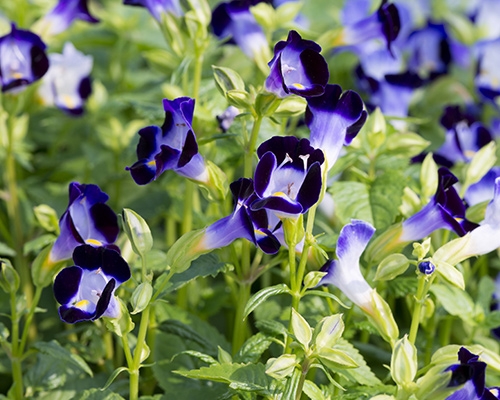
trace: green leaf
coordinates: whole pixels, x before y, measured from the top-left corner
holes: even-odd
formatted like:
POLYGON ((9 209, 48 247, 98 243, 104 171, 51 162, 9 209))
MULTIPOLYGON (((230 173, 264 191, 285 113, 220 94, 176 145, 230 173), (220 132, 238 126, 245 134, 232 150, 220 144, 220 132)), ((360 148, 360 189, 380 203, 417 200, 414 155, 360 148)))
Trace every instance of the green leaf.
POLYGON ((130 370, 126 367, 118 367, 120 368, 115 369, 109 378, 106 383, 101 390, 106 390, 113 382, 118 376, 121 372, 128 371, 130 370))
POLYGON ((315 355, 327 366, 331 369, 335 370, 347 368, 354 368, 358 367, 357 363, 344 351, 337 349, 333 348, 329 349, 325 348, 315 355))
POLYGON ((88 374, 88 375, 93 376, 92 371, 83 358, 77 355, 72 353, 61 346, 56 340, 53 340, 49 342, 39 342, 34 344, 33 347, 43 354, 47 354, 63 362, 70 364, 79 368, 88 374))
POLYGON ((477 293, 477 303, 482 307, 485 312, 489 312, 490 308, 490 304, 492 296, 495 291, 495 282, 491 277, 487 276, 483 276, 479 282, 477 293))
POLYGON ((277 284, 279 285, 272 286, 261 290, 252 296, 249 300, 245 308, 244 313, 244 319, 257 307, 268 298, 276 295, 290 292, 289 288, 284 284, 277 284))
POLYGON ((225 97, 227 91, 232 90, 238 90, 245 91, 245 84, 243 80, 237 72, 230 68, 212 65, 213 74, 217 87, 225 97))
POLYGON ((397 171, 387 171, 375 179, 371 186, 369 196, 371 213, 373 217, 374 226, 378 230, 383 230, 385 229, 394 222, 395 218, 399 213, 399 206, 401 205, 404 188, 406 184, 406 180, 401 172, 397 171))
POLYGON ((482 323, 483 326, 488 329, 492 329, 500 327, 500 311, 494 311, 488 314, 487 314, 485 319, 482 323))
POLYGON ((238 351, 234 357, 234 361, 240 363, 254 363, 258 362, 262 354, 268 349, 270 345, 273 341, 270 337, 260 332, 247 339, 242 346, 238 351))
MULTIPOLYGON (((53 243, 58 238, 52 234, 45 234, 32 240, 25 243, 23 249, 23 255, 27 255, 31 253, 38 253, 42 249, 48 245, 53 243)), ((2 254, 1 249, 0 254, 2 254)))
POLYGON ((472 321, 474 314, 474 303, 468 293, 454 286, 441 284, 435 284, 429 289, 431 291, 449 314, 459 317, 470 323, 472 321))
POLYGON ((336 296, 329 292, 324 291, 320 290, 309 290, 304 293, 304 296, 313 295, 332 299, 343 307, 347 309, 348 309, 352 308, 348 306, 344 303, 336 296))
POLYGON ((16 253, 15 251, 6 244, 2 242, 0 242, 0 255, 10 257, 15 257, 16 253))
POLYGON ((360 219, 373 225, 373 218, 369 204, 369 187, 367 184, 359 182, 342 181, 333 183, 330 190, 335 204, 335 212, 339 218, 342 225, 349 223, 351 219, 360 219))
POLYGON ((170 319, 162 322, 158 327, 161 331, 175 335, 183 339, 191 340, 191 341, 195 342, 204 348, 209 349, 213 349, 213 344, 211 343, 193 329, 180 321, 172 319, 170 319))
POLYGON ((132 210, 127 208, 123 208, 123 226, 129 240, 135 253, 143 258, 146 253, 150 251, 153 245, 153 240, 150 229, 146 221, 139 214, 132 210))
POLYGON ((305 380, 303 388, 303 392, 312 400, 325 400, 325 398, 321 390, 320 390, 316 384, 309 380, 305 380))
POLYGON ((183 355, 187 355, 195 357, 201 361, 202 361, 210 365, 212 365, 219 364, 217 360, 214 358, 206 354, 196 351, 187 350, 176 354, 174 356, 172 359, 178 356, 183 355))
POLYGON ((287 330, 283 324, 277 321, 271 320, 262 320, 260 321, 256 321, 256 327, 261 331, 269 335, 276 337, 276 336, 285 335, 287 334, 287 330))
POLYGON ((296 399, 297 397, 298 386, 300 381, 301 374, 300 370, 296 368, 293 373, 291 377, 288 378, 286 384, 284 392, 281 398, 286 399, 296 399))
POLYGON ((124 398, 116 393, 113 392, 107 389, 103 391, 99 389, 91 389, 87 390, 72 398, 74 400, 124 400, 124 398))

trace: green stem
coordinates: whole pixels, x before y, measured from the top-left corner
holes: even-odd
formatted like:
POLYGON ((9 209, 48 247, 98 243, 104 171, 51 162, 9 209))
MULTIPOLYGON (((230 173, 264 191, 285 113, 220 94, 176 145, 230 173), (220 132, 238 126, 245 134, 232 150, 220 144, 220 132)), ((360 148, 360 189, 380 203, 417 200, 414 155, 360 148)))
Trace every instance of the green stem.
POLYGON ((15 292, 10 292, 11 313, 12 325, 11 334, 12 356, 11 360, 13 377, 13 392, 15 400, 20 400, 24 398, 23 395, 23 382, 21 360, 22 356, 19 352, 19 316, 17 312, 16 305, 17 305, 15 292))
POLYGON ((27 317, 24 327, 19 348, 19 353, 21 356, 24 352, 28 336, 29 330, 36 308, 38 305, 43 289, 42 287, 36 287, 36 289, 32 303, 29 311, 27 317))
POLYGON ((239 350, 245 341, 247 337, 248 331, 248 325, 246 320, 243 320, 243 316, 245 308, 247 302, 250 297, 251 288, 251 284, 247 282, 241 282, 239 285, 239 292, 237 300, 237 306, 234 320, 233 339, 233 345, 232 349, 234 355, 239 350))
MULTIPOLYGON (((295 255, 296 249, 295 236, 288 244, 289 263, 290 277, 290 282, 292 298, 292 304, 290 308, 289 325, 288 330, 292 333, 292 313, 294 308, 298 313, 298 308, 300 300, 300 287, 297 287, 296 266, 296 260, 295 255)), ((291 350, 290 346, 292 342, 292 338, 288 335, 287 337, 284 354, 291 354, 291 350)))
POLYGON ((134 351, 132 367, 130 373, 130 400, 138 400, 139 384, 139 372, 141 361, 141 357, 145 342, 148 328, 149 322, 150 309, 151 305, 148 305, 142 314, 138 337, 137 338, 137 343, 134 351))
POLYGON ((420 318, 422 307, 424 303, 427 293, 436 275, 433 275, 428 281, 426 275, 421 274, 418 279, 419 280, 416 297, 416 301, 414 311, 412 316, 412 320, 410 329, 409 340, 412 344, 415 344, 416 339, 420 322, 420 318))
POLYGON ((302 365, 300 378, 297 387, 296 396, 295 400, 300 400, 302 396, 303 387, 305 382, 306 377, 309 370, 310 364, 310 360, 306 357, 302 365))
POLYGON ((201 80, 202 74, 203 59, 204 59, 203 53, 201 53, 199 49, 196 49, 195 62, 194 69, 193 90, 193 98, 197 100, 198 100, 201 80))
POLYGON ((251 136, 249 142, 246 147, 246 151, 244 159, 244 177, 252 177, 253 173, 253 159, 256 145, 261 125, 263 117, 262 116, 258 116, 254 119, 254 123, 252 129, 251 136))

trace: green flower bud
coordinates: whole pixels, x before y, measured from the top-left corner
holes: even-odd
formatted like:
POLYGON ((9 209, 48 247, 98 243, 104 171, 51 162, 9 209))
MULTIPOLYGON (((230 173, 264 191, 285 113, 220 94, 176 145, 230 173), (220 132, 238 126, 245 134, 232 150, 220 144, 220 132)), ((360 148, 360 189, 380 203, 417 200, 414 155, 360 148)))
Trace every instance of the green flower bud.
POLYGON ((318 324, 315 330, 315 337, 313 341, 315 348, 315 352, 319 353, 326 349, 331 349, 342 335, 345 327, 342 318, 342 314, 336 314, 331 316, 323 318, 318 324))
POLYGON ((394 346, 391 361, 391 374, 394 381, 400 386, 405 387, 414 380, 418 369, 417 356, 417 351, 414 345, 408 340, 408 336, 406 334, 402 339, 398 340, 394 346))
POLYGON ((295 354, 285 354, 277 358, 271 358, 267 361, 266 366, 266 374, 276 379, 280 380, 285 378, 291 375, 297 364, 298 366, 297 357, 295 354))
POLYGON ((316 287, 324 276, 326 275, 326 272, 316 271, 311 271, 305 276, 304 281, 304 286, 302 290, 304 291, 308 289, 316 287))
POLYGON ((231 90, 245 91, 245 85, 243 80, 237 72, 230 68, 212 65, 213 74, 217 87, 222 94, 222 95, 226 96, 226 93, 231 90))
POLYGON ((233 362, 231 355, 226 351, 219 346, 218 347, 218 359, 219 363, 224 364, 229 364, 233 362))
POLYGON ((269 93, 259 93, 256 98, 254 108, 257 114, 262 117, 268 117, 273 115, 281 103, 281 99, 273 94, 269 93))
POLYGON ((118 302, 120 306, 120 316, 116 318, 105 317, 101 318, 103 319, 108 330, 115 333, 117 336, 121 337, 134 329, 134 324, 131 318, 126 306, 120 298, 117 298, 118 302))
POLYGON ((307 101, 304 98, 296 96, 290 96, 283 99, 282 100, 273 116, 276 117, 287 117, 298 116, 304 113, 307 105, 307 101))
POLYGON ((371 294, 372 298, 372 307, 373 311, 369 316, 372 321, 379 332, 385 340, 392 344, 396 341, 399 335, 399 330, 397 325, 395 321, 391 310, 389 306, 381 296, 374 289, 371 294))
POLYGON ((47 205, 44 204, 34 207, 34 213, 36 218, 39 223, 45 230, 49 232, 54 232, 57 236, 59 233, 59 220, 56 213, 54 209, 47 205))
POLYGON ((228 181, 226 174, 215 164, 209 160, 205 160, 205 164, 207 168, 209 175, 209 183, 206 185, 200 186, 208 190, 208 196, 209 200, 221 200, 225 199, 229 188, 228 181))
POLYGON ((440 276, 453 285, 465 291, 465 285, 464 278, 461 272, 451 265, 447 263, 442 261, 437 261, 439 262, 433 261, 436 268, 436 271, 440 276))
POLYGON ((398 276, 406 271, 409 265, 409 261, 406 256, 402 254, 396 253, 398 254, 392 254, 385 258, 378 266, 374 280, 391 280, 398 276))
POLYGON ((131 243, 133 249, 136 254, 142 257, 144 257, 147 252, 150 251, 153 245, 153 239, 149 227, 144 219, 134 211, 129 209, 123 209, 123 215, 124 229, 131 243))
POLYGON ((0 279, 0 287, 7 293, 15 293, 19 289, 20 283, 20 278, 17 272, 12 266, 9 260, 5 259, 0 259, 0 266, 1 270, 0 279))
POLYGON ((415 257, 417 257, 419 261, 423 259, 426 256, 430 249, 431 241, 430 243, 430 238, 427 238, 424 242, 420 243, 417 242, 412 244, 414 249, 412 253, 415 257))
POLYGON ((317 354, 317 357, 320 358, 323 363, 330 368, 335 369, 356 368, 360 366, 344 351, 337 349, 333 349, 325 348, 317 354))
POLYGON ((131 303, 134 310, 130 313, 133 315, 141 312, 148 306, 152 296, 153 292, 152 285, 148 282, 143 282, 135 289, 133 293, 131 299, 131 303))
POLYGON ((32 264, 31 272, 34 285, 38 287, 45 287, 51 284, 55 276, 66 264, 68 260, 57 261, 59 262, 54 262, 50 259, 50 255, 53 244, 51 244, 44 249, 39 253, 35 259, 32 264))
POLYGON ((252 100, 249 93, 244 90, 228 90, 225 94, 227 100, 229 104, 247 111, 253 111, 252 100))
POLYGON ((305 319, 294 309, 292 309, 291 323, 292 331, 298 342, 303 346, 306 351, 309 349, 309 344, 312 338, 312 331, 309 325, 305 319))
POLYGON ((433 153, 428 153, 424 160, 422 164, 420 175, 420 179, 421 189, 422 198, 426 200, 431 197, 435 193, 438 186, 438 168, 433 158, 433 153))

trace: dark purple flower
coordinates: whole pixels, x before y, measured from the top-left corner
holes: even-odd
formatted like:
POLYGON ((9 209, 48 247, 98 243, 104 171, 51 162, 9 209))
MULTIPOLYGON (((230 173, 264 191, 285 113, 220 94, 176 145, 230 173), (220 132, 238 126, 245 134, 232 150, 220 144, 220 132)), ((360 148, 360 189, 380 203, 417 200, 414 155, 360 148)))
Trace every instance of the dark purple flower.
POLYGON ((123 3, 125 5, 138 6, 147 8, 150 13, 157 21, 162 22, 162 14, 169 12, 178 17, 184 15, 179 0, 124 0, 123 3))
POLYGON ((426 275, 431 274, 434 272, 435 268, 434 264, 433 264, 429 261, 423 261, 418 264, 418 268, 421 273, 426 275))
POLYGON ((11 32, 0 38, 0 80, 2 88, 2 92, 6 92, 21 88, 34 82, 42 77, 47 71, 49 66, 49 62, 45 52, 46 46, 39 37, 34 33, 16 28, 15 24, 12 24, 11 32))
POLYGON ((388 50, 391 50, 391 44, 398 36, 400 29, 400 21, 398 9, 394 4, 388 4, 387 0, 383 0, 377 11, 371 15, 361 20, 352 14, 352 9, 349 10, 349 20, 355 20, 356 22, 344 26, 342 31, 335 41, 334 45, 355 45, 360 44, 372 39, 378 39, 385 40, 388 50))
POLYGON ((416 241, 425 238, 437 229, 446 229, 455 232, 458 236, 463 236, 469 231, 473 230, 477 225, 465 219, 465 207, 460 197, 453 186, 459 180, 446 168, 442 167, 438 171, 439 176, 438 181, 438 187, 434 196, 428 204, 421 210, 403 222, 402 227, 402 232, 398 242, 406 243, 416 241))
POLYGON ((72 182, 69 187, 69 204, 67 209, 59 221, 60 233, 50 253, 50 261, 55 262, 71 258, 74 249, 83 244, 88 244, 94 246, 105 246, 114 249, 119 249, 113 245, 117 237, 119 229, 116 215, 108 205, 104 204, 109 198, 107 194, 101 191, 97 185, 89 184, 80 184, 76 182, 72 182))
POLYGON ((280 221, 264 209, 254 211, 249 206, 258 199, 254 189, 254 184, 251 179, 241 178, 237 181, 233 182, 230 186, 233 195, 235 206, 232 214, 215 222, 206 228, 204 236, 197 249, 207 250, 224 247, 228 245, 238 238, 245 238, 261 248, 265 253, 272 254, 276 253, 280 249, 280 244, 277 238, 273 235, 272 231, 280 226, 280 221))
POLYGON ((278 42, 275 46, 274 51, 274 57, 269 63, 271 70, 270 74, 266 80, 265 85, 266 90, 277 95, 279 97, 285 97, 292 93, 305 97, 318 96, 323 94, 329 78, 329 73, 327 64, 322 55, 320 55, 321 47, 312 41, 302 39, 297 32, 292 30, 289 33, 287 40, 278 42))
POLYGON ((322 150, 313 148, 307 139, 300 140, 295 137, 290 136, 286 137, 274 137, 260 145, 257 152, 260 160, 256 168, 254 182, 255 192, 259 198, 250 205, 252 211, 267 209, 280 218, 297 218, 300 214, 305 212, 318 201, 321 189, 322 181, 321 165, 324 161, 324 156, 322 150))
POLYGON ((249 8, 252 4, 251 1, 233 0, 234 1, 221 3, 213 10, 211 24, 214 34, 221 40, 229 39, 226 43, 236 44, 250 59, 259 59, 263 55, 268 53, 269 46, 265 35, 262 29, 251 12, 249 8))
POLYGON ((59 309, 60 318, 64 321, 72 324, 80 321, 95 320, 102 316, 115 318, 120 316, 120 306, 114 295, 117 288, 131 277, 130 269, 127 263, 116 251, 102 247, 95 248, 89 245, 83 245, 76 248, 73 254, 74 265, 63 269, 56 277, 54 283, 54 294, 56 299, 61 305, 59 309))
POLYGON ((500 94, 500 71, 498 67, 500 60, 500 38, 482 43, 478 47, 478 61, 477 74, 474 82, 477 89, 484 98, 494 101, 500 94))
POLYGON ((171 169, 180 175, 206 184, 210 178, 202 156, 198 152, 198 147, 192 127, 192 123, 195 100, 187 97, 182 97, 174 100, 163 99, 163 104, 165 112, 165 121, 161 128, 157 126, 150 126, 139 130, 140 139, 137 149, 138 161, 130 167, 127 167, 136 183, 143 185, 155 180, 167 169, 171 169))
POLYGON ((450 167, 459 162, 470 162, 476 152, 491 141, 492 137, 488 129, 480 122, 476 121, 474 117, 461 111, 459 106, 448 106, 445 110, 440 123, 445 127, 446 131, 445 142, 435 153, 435 157, 436 161, 445 166, 450 167))
POLYGON ((40 31, 48 35, 55 35, 64 31, 72 24, 75 19, 79 19, 91 23, 96 23, 100 21, 91 15, 88 8, 87 0, 59 0, 58 4, 48 14, 44 16, 40 23, 41 23, 40 31))
POLYGON ((308 98, 306 103, 308 104, 305 115, 306 123, 310 130, 310 141, 311 145, 324 151, 327 162, 328 170, 332 168, 339 156, 342 146, 346 146, 350 144, 361 128, 366 120, 367 114, 363 109, 363 103, 360 97, 356 92, 349 90, 342 94, 342 88, 338 85, 329 85, 326 86, 324 95, 308 98))

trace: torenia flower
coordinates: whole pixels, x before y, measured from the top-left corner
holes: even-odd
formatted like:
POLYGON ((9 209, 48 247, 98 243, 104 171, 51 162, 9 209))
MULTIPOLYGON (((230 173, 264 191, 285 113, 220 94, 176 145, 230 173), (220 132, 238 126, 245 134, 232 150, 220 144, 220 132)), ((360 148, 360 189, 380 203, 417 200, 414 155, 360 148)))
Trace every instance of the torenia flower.
POLYGON ((165 121, 161 128, 157 126, 150 126, 139 130, 140 139, 137 149, 138 161, 130 167, 127 167, 136 183, 143 185, 155 180, 167 169, 171 169, 180 175, 202 183, 208 183, 209 175, 202 156, 198 152, 198 147, 192 127, 192 123, 195 100, 187 97, 181 97, 174 100, 163 99, 163 104, 165 112, 165 121))
POLYGON ((340 85, 329 85, 326 86, 324 95, 316 97, 307 98, 306 123, 310 130, 310 142, 313 147, 322 149, 325 154, 328 171, 332 168, 338 158, 343 145, 346 146, 350 144, 361 128, 366 120, 367 114, 363 109, 363 103, 360 97, 357 93, 350 90, 343 93, 340 85))
POLYGON ((383 0, 377 11, 371 15, 355 22, 355 23, 346 25, 335 39, 333 44, 337 46, 346 45, 355 45, 360 44, 372 39, 381 39, 386 41, 388 50, 391 50, 391 44, 398 36, 400 29, 400 21, 398 9, 394 4, 388 4, 387 0, 383 0))
POLYGON ((91 15, 88 8, 87 0, 59 0, 58 4, 46 15, 37 23, 38 27, 38 31, 49 36, 56 35, 64 31, 72 24, 75 19, 79 19, 91 23, 96 23, 100 21, 91 15))
POLYGON ((179 0, 124 0, 122 4, 134 6, 139 6, 147 8, 150 13, 157 21, 161 22, 162 18, 162 14, 169 12, 173 14, 178 17, 184 15, 179 0))
POLYGON ((323 94, 329 78, 329 73, 327 64, 322 55, 320 55, 321 47, 313 41, 305 40, 295 31, 291 30, 289 33, 287 40, 278 42, 275 46, 273 59, 268 64, 271 69, 270 74, 266 80, 265 85, 266 90, 280 97, 285 97, 292 93, 303 97, 318 96, 323 94))
POLYGON ((479 56, 478 61, 477 75, 475 79, 475 84, 480 94, 487 99, 494 100, 500 95, 500 72, 498 68, 500 61, 500 38, 482 43, 478 47, 479 56))
POLYGON ((236 44, 250 59, 259 59, 264 55, 269 55, 269 45, 265 35, 262 29, 251 12, 249 8, 252 5, 250 1, 245 1, 238 0, 234 1, 221 3, 213 10, 211 25, 215 36, 222 40, 229 39, 226 43, 236 44))
POLYGON ((54 284, 54 292, 56 300, 60 303, 59 314, 62 320, 68 323, 90 320, 95 320, 102 316, 116 318, 121 314, 119 304, 114 295, 116 289, 131 277, 130 269, 127 263, 116 251, 102 247, 96 248, 89 245, 83 245, 76 248, 73 254, 73 258, 75 265, 65 268, 56 276, 54 284))
POLYGON ((254 189, 254 184, 251 179, 241 178, 230 185, 235 204, 233 213, 207 227, 198 248, 199 249, 207 250, 224 247, 228 245, 238 238, 244 238, 252 242, 260 248, 266 253, 273 254, 279 250, 280 244, 278 240, 271 231, 275 228, 279 221, 273 221, 272 217, 265 209, 254 211, 251 210, 250 205, 258 199, 254 189))
POLYGON ((0 80, 2 88, 2 92, 14 91, 32 83, 42 77, 47 71, 49 66, 49 62, 45 52, 46 46, 37 35, 29 31, 18 29, 12 23, 12 28, 10 33, 0 38, 0 80))
POLYGON ((119 229, 116 215, 108 205, 104 204, 109 198, 97 185, 89 184, 81 184, 77 182, 72 182, 69 187, 69 204, 67 209, 59 221, 60 233, 51 251, 50 256, 51 263, 71 258, 74 249, 83 244, 88 244, 94 246, 105 246, 114 249, 119 249, 113 245, 117 237, 119 229))
POLYGON ((64 47, 62 54, 53 53, 49 54, 50 66, 48 72, 44 77, 38 91, 38 93, 45 105, 54 105, 71 114, 78 115, 83 114, 83 106, 85 101, 91 93, 90 74, 92 69, 93 61, 92 56, 85 55, 77 50, 72 43, 67 42, 64 47))
POLYGON ((494 167, 486 173, 480 181, 474 184, 470 185, 464 195, 464 198, 468 205, 471 206, 487 201, 491 201, 493 199, 495 190, 495 182, 496 178, 500 177, 500 167, 494 167))
POLYGON ((260 159, 255 171, 254 188, 259 199, 253 202, 250 207, 252 211, 268 210, 280 218, 298 218, 300 214, 305 212, 318 201, 322 184, 322 178, 321 165, 324 161, 324 156, 321 150, 313 148, 307 139, 300 140, 292 136, 287 137, 273 137, 259 146, 257 153, 260 159))

